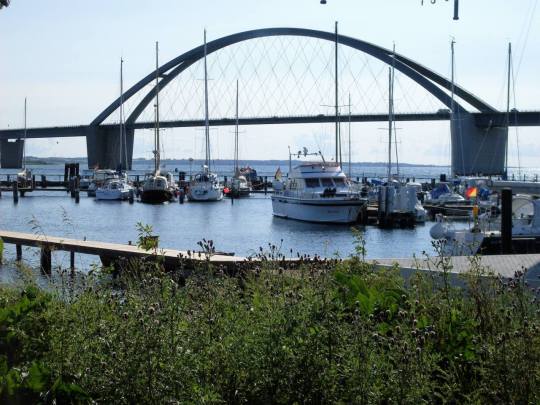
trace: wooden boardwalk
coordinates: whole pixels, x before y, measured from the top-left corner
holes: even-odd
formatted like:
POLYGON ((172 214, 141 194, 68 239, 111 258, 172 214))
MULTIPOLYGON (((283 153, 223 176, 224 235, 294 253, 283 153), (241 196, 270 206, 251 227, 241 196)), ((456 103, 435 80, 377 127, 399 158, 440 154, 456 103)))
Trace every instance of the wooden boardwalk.
MULTIPOLYGON (((44 272, 50 274, 51 270, 51 251, 67 251, 71 253, 71 267, 74 267, 74 253, 99 256, 104 264, 108 264, 120 258, 147 258, 157 254, 163 258, 165 266, 175 268, 180 262, 180 258, 201 262, 207 260, 205 253, 169 249, 145 250, 133 245, 84 240, 78 240, 60 237, 0 230, 0 238, 7 244, 14 244, 17 248, 17 259, 22 260, 22 246, 35 247, 41 249, 41 267, 44 272)), ((511 278, 517 270, 528 269, 526 278, 530 285, 540 287, 540 254, 523 254, 521 255, 503 255, 483 256, 478 258, 480 264, 494 273, 504 278, 511 278)), ((403 276, 407 278, 416 271, 441 272, 436 264, 437 258, 415 258, 377 259, 369 261, 380 267, 388 267, 396 265, 400 268, 403 276)), ((470 269, 470 258, 465 256, 450 257, 450 272, 455 279, 470 269)), ((210 264, 230 266, 249 260, 245 257, 218 254, 214 254, 209 257, 210 264)))
MULTIPOLYGON (((146 258, 156 254, 163 258, 166 266, 169 265, 179 264, 180 258, 196 261, 206 261, 207 257, 204 253, 183 251, 170 249, 163 249, 159 248, 148 251, 140 248, 134 245, 129 245, 86 240, 78 240, 45 235, 6 231, 0 230, 0 238, 7 244, 13 244, 17 246, 17 259, 20 260, 22 253, 21 246, 37 247, 41 249, 41 264, 42 268, 45 273, 50 273, 51 269, 51 251, 66 251, 71 252, 73 268, 73 255, 76 253, 94 255, 99 256, 103 263, 107 264, 112 260, 119 258, 146 258)), ((212 264, 219 265, 231 265, 241 261, 246 261, 247 259, 243 257, 217 254, 213 254, 208 258, 212 264)))
MULTIPOLYGON (((489 255, 477 257, 478 263, 495 274, 505 278, 513 278, 515 272, 521 270, 527 269, 526 280, 532 286, 540 286, 540 254, 513 254, 509 255, 489 255)), ((387 267, 397 265, 405 276, 409 276, 415 271, 441 271, 437 267, 436 263, 438 259, 436 256, 431 258, 415 258, 381 259, 373 260, 377 265, 387 267)), ((454 256, 449 258, 450 272, 456 279, 461 274, 465 273, 471 269, 471 258, 467 256, 454 256)))

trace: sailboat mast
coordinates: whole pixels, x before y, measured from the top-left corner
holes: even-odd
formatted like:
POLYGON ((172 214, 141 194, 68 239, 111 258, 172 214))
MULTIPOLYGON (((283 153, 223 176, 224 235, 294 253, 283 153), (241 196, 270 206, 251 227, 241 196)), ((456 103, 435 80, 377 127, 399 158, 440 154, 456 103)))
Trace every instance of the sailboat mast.
MULTIPOLYGON (((510 111, 510 93, 511 77, 511 73, 512 51, 511 44, 509 41, 508 46, 508 60, 507 83, 507 94, 506 117, 506 124, 507 134, 509 129, 510 111)), ((508 174, 508 148, 509 144, 508 139, 508 134, 507 137, 505 152, 505 179, 508 174)))
POLYGON ((206 147, 205 154, 205 163, 210 171, 210 163, 211 159, 210 152, 210 145, 209 122, 208 94, 208 85, 207 62, 207 51, 206 32, 206 28, 204 31, 204 91, 205 113, 205 143, 206 147))
POLYGON ((25 96, 24 105, 24 132, 23 151, 23 169, 26 169, 26 154, 25 149, 26 149, 27 129, 27 99, 25 96))
POLYGON ((349 108, 349 113, 348 134, 348 176, 350 180, 351 178, 351 96, 349 92, 348 104, 349 108))
POLYGON ((396 168, 396 173, 398 178, 400 177, 399 166, 398 149, 397 136, 397 132, 396 125, 394 117, 395 111, 394 97, 395 81, 395 42, 393 45, 392 74, 392 116, 393 126, 394 140, 396 168))
POLYGON ((123 99, 123 58, 121 58, 120 69, 120 105, 119 112, 120 142, 120 146, 119 153, 121 168, 127 169, 127 152, 125 152, 124 122, 124 118, 123 113, 124 115, 123 106, 124 108, 123 99))
POLYGON ((236 112, 235 133, 235 157, 234 155, 235 163, 235 176, 238 171, 239 167, 238 166, 239 152, 238 154, 239 142, 238 138, 239 132, 239 83, 237 79, 236 84, 236 112))
MULTIPOLYGON (((452 39, 451 44, 451 106, 450 110, 451 132, 452 130, 452 124, 455 123, 455 115, 454 108, 455 110, 454 99, 455 93, 454 84, 455 80, 454 75, 455 66, 454 48, 455 41, 456 40, 452 39)), ((452 159, 453 153, 451 149, 452 147, 452 142, 450 142, 450 149, 452 177, 454 174, 455 176, 453 164, 452 159)))
POLYGON ((155 106, 155 152, 154 150, 155 158, 155 173, 157 174, 159 170, 160 162, 160 151, 159 116, 159 55, 159 45, 156 40, 155 47, 156 70, 156 74, 155 81, 156 79, 155 92, 156 103, 155 106))
POLYGON ((389 118, 388 127, 388 159, 387 178, 390 182, 391 174, 392 150, 392 137, 393 133, 392 128, 392 121, 393 123, 392 116, 392 67, 389 67, 389 105, 388 120, 389 118))
POLYGON ((335 25, 335 84, 335 160, 337 164, 339 161, 339 147, 340 143, 339 134, 339 114, 338 95, 339 97, 338 90, 338 23, 336 20, 335 25))

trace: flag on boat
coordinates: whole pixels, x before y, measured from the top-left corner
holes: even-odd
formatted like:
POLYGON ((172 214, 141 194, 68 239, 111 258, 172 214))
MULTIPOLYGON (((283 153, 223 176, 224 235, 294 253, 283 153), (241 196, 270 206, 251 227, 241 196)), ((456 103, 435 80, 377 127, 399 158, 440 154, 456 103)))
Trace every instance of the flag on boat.
POLYGON ((281 180, 282 177, 282 173, 280 168, 279 166, 275 173, 275 176, 274 176, 276 180, 281 180))
POLYGON ((477 187, 470 187, 466 190, 465 195, 465 197, 468 199, 477 197, 478 190, 477 187))

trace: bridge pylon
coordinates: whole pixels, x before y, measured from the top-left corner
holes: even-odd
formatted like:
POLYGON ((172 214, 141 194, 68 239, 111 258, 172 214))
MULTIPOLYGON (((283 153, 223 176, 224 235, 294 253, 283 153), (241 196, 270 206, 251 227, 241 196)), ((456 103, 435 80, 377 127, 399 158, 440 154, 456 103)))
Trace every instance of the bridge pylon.
POLYGON ((6 139, 0 141, 0 168, 22 168, 23 162, 24 143, 25 141, 21 139, 18 139, 14 141, 10 141, 6 139))
POLYGON ((466 112, 452 113, 450 125, 451 131, 451 165, 453 174, 458 175, 498 175, 504 173, 505 167, 505 157, 506 145, 508 141, 508 130, 507 126, 491 126, 485 127, 477 126, 475 119, 472 114, 466 112))
MULTIPOLYGON (((88 163, 88 168, 108 168, 117 169, 125 159, 121 156, 120 130, 118 125, 112 125, 102 126, 90 125, 87 129, 86 136, 88 163)), ((127 169, 131 171, 132 165, 134 139, 134 129, 130 128, 125 128, 127 148, 127 152, 121 152, 124 157, 127 153, 127 169)))

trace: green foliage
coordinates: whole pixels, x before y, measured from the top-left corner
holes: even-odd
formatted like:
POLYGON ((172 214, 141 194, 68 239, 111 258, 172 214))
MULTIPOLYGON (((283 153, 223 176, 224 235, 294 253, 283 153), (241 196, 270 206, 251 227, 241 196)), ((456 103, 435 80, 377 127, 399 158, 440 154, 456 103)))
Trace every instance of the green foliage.
POLYGON ((179 274, 166 274, 147 262, 129 263, 136 271, 121 271, 113 281, 104 276, 88 277, 78 286, 64 279, 58 291, 45 292, 32 285, 0 288, 0 403, 77 403, 94 401, 104 403, 524 403, 540 403, 540 309, 534 292, 526 287, 522 272, 509 282, 485 278, 483 271, 476 266, 468 276, 466 293, 432 276, 418 275, 405 284, 396 269, 380 271, 356 256, 346 261, 326 260, 302 263, 249 263, 234 277, 223 275, 220 269, 195 269, 185 281, 179 274))

